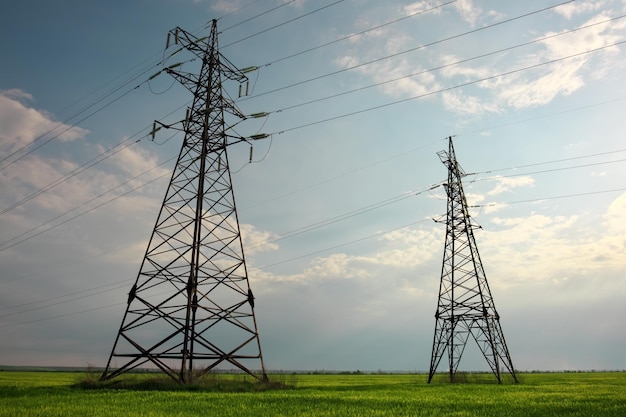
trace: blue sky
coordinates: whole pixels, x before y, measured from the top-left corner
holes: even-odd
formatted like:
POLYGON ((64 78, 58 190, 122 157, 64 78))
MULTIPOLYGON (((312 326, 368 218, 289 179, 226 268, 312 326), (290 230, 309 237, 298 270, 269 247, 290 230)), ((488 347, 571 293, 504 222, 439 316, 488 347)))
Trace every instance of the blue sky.
MULTIPOLYGON (((513 361, 517 369, 626 369, 626 336, 623 330, 626 260, 626 146, 624 140, 626 2, 613 0, 556 2, 446 1, 302 0, 24 1, 4 6, 0 18, 0 213, 0 365, 105 365, 161 202, 182 138, 162 129, 153 142, 147 135, 155 119, 168 123, 181 119, 192 97, 164 73, 147 82, 161 67, 168 30, 178 26, 203 37, 212 18, 219 18, 221 52, 238 67, 260 67, 250 74, 250 94, 235 101, 244 114, 269 112, 268 118, 250 120, 237 126, 238 134, 268 133, 272 138, 255 142, 252 164, 246 143, 229 148, 233 182, 265 362, 268 369, 385 370, 428 370, 445 232, 444 226, 431 221, 445 215, 446 203, 440 184, 448 174, 435 153, 447 147, 446 138, 454 134, 457 157, 467 173, 465 190, 475 221, 483 227, 475 235, 513 361)), ((486 369, 472 345, 460 365, 464 369, 486 369)), ((226 90, 236 98, 236 84, 226 90)))

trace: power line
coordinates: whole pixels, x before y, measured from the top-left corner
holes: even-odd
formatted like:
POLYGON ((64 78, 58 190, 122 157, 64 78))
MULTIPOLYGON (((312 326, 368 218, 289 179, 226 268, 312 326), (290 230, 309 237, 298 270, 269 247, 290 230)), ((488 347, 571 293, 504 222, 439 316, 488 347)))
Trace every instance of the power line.
POLYGON ((272 133, 273 134, 280 134, 332 121, 392 106, 398 104, 434 95, 487 81, 547 65, 588 54, 619 45, 626 43, 626 41, 620 41, 618 42, 560 58, 551 60, 521 68, 463 83, 399 100, 340 115, 304 124, 272 133))
POLYGON ((248 249, 252 249, 299 235, 351 218, 407 199, 411 197, 417 196, 430 191, 442 185, 442 183, 437 183, 421 190, 404 193, 354 210, 304 226, 292 230, 284 233, 281 235, 248 248, 248 249))
POLYGON ((67 313, 54 316, 50 316, 39 319, 24 322, 0 325, 0 328, 14 327, 39 322, 45 321, 81 314, 105 309, 121 305, 126 304, 126 302, 121 302, 113 304, 87 309, 76 312, 67 313))
MULTIPOLYGON (((119 87, 95 101, 62 123, 62 124, 67 126, 58 133, 33 147, 18 157, 12 160, 8 163, 0 167, 0 171, 14 164, 60 136, 109 106, 113 104, 137 89, 143 84, 147 82, 147 79, 133 88, 123 93, 112 100, 104 104, 95 110, 79 120, 73 125, 67 125, 71 120, 108 98, 135 80, 149 71, 151 69, 146 69, 144 72, 136 76, 119 87)), ((0 164, 23 150, 30 147, 44 138, 48 133, 52 133, 56 128, 55 128, 37 138, 33 141, 21 147, 0 160, 0 164)))
POLYGON ((283 3, 268 10, 251 17, 233 25, 221 30, 220 33, 231 29, 241 25, 245 23, 247 23, 259 17, 263 16, 283 7, 295 2, 297 0, 290 0, 288 1, 283 3))
POLYGON ((409 49, 385 56, 366 62, 318 76, 261 93, 242 99, 241 101, 249 100, 304 84, 349 71, 399 56, 404 54, 422 49, 475 33, 501 25, 536 14, 547 11, 572 2, 576 0, 568 0, 568 1, 520 15, 478 28, 428 43, 417 46, 409 49))
MULTIPOLYGON (((240 12, 244 9, 245 9, 257 3, 260 0, 255 0, 245 5, 224 14, 216 20, 221 20, 226 17, 240 12)), ((234 27, 238 25, 234 25, 230 27, 234 27)), ((205 28, 206 30, 206 25, 205 28)))
MULTIPOLYGON (((480 178, 469 181, 469 183, 473 183, 483 181, 497 180, 500 178, 509 178, 523 176, 538 174, 554 172, 575 169, 608 164, 617 163, 626 161, 626 159, 620 159, 618 160, 614 160, 595 163, 586 164, 573 166, 550 169, 538 171, 523 173, 516 174, 495 176, 495 177, 480 178)), ((475 175, 473 173, 467 175, 475 175)), ((514 168, 508 168, 511 169, 516 169, 514 168)))
MULTIPOLYGON (((137 190, 155 182, 171 174, 170 171, 149 181, 131 189, 113 198, 103 202, 87 210, 65 220, 37 233, 27 236, 27 234, 44 226, 55 220, 56 220, 77 209, 84 206, 110 192, 128 183, 134 179, 144 174, 145 172, 133 178, 83 203, 78 206, 39 225, 11 239, 0 244, 0 252, 4 251, 42 234, 83 216, 91 212, 131 193, 137 190)), ((171 158, 159 165, 152 168, 146 172, 156 168, 161 165, 170 161, 174 158, 171 158)))
MULTIPOLYGON (((109 91, 61 122, 56 122, 62 125, 67 125, 73 120, 91 108, 99 104, 135 81, 155 67, 163 63, 163 59, 143 69, 141 72, 128 79, 121 84, 109 91)), ((0 167, 1 170, 10 166, 72 129, 91 117, 130 93, 148 80, 144 80, 142 83, 123 93, 113 100, 100 107, 85 117, 73 124, 68 126, 58 133, 49 138, 18 158, 0 167)), ((119 76, 92 91, 82 98, 76 101, 76 104, 120 78, 124 75, 145 64, 163 52, 160 51, 155 53, 119 76)), ((43 133, 33 141, 26 144, 0 159, 0 164, 23 150, 42 140, 48 135, 52 133, 59 128, 57 126, 43 133)), ((257 0, 230 13, 226 13, 222 18, 235 13, 259 1, 257 0)), ((296 0, 292 0, 280 6, 291 3, 296 0)), ((71 105, 62 110, 61 112, 71 107, 71 105)))
POLYGON ((270 268, 275 266, 280 265, 312 256, 332 250, 347 246, 367 240, 384 235, 391 232, 409 227, 417 224, 424 223, 430 219, 424 219, 419 221, 408 224, 391 229, 366 236, 350 241, 329 247, 324 248, 316 251, 294 257, 259 267, 257 268, 261 270, 270 268))
MULTIPOLYGON (((570 161, 600 156, 611 155, 617 153, 626 152, 626 149, 615 150, 587 155, 566 158, 529 164, 519 165, 513 167, 503 168, 494 169, 480 172, 476 172, 475 174, 489 174, 495 172, 511 170, 515 170, 519 169, 543 165, 570 161)), ((611 162, 619 162, 624 160, 620 160, 618 161, 608 161, 611 162)))
POLYGON ((292 105, 269 112, 271 113, 277 113, 339 97, 345 95, 388 84, 394 82, 447 68, 476 60, 533 44, 546 41, 550 39, 568 34, 613 21, 625 18, 626 14, 599 22, 592 23, 584 26, 555 34, 550 35, 527 42, 479 55, 438 66, 391 79, 350 90, 292 105))
MULTIPOLYGON (((73 298, 44 305, 30 308, 0 315, 0 319, 7 317, 13 316, 43 309, 59 305, 86 298, 91 297, 124 288, 128 288, 129 283, 125 281, 123 285, 119 285, 115 287, 100 291, 90 294, 78 296, 73 298)), ((89 289, 81 292, 82 293, 92 291, 95 289, 89 289)), ((64 296, 54 297, 56 298, 66 298, 68 295, 64 296)), ((34 303, 28 303, 33 305, 34 303)))
MULTIPOLYGON (((21 200, 2 210, 0 214, 1 215, 17 207, 66 182, 72 178, 86 171, 103 162, 116 154, 142 140, 143 139, 134 139, 150 128, 144 126, 144 128, 125 139, 119 143, 104 151, 72 170, 43 187, 38 189, 21 200)), ((162 119, 169 116, 175 112, 180 110, 189 103, 186 103, 162 117, 162 119)), ((139 175, 145 174, 156 167, 153 167, 139 175)))
POLYGON ((370 28, 334 40, 290 55, 271 61, 261 66, 262 67, 267 67, 276 63, 280 62, 320 49, 351 38, 359 36, 364 34, 407 19, 438 9, 450 4, 457 2, 459 0, 453 0, 416 12, 370 28))
POLYGON ((140 141, 138 140, 129 143, 129 138, 93 158, 59 178, 50 183, 0 211, 0 216, 31 200, 63 183, 87 170, 97 164, 115 155, 140 141))
MULTIPOLYGON (((274 133, 275 134, 285 133, 285 132, 302 128, 325 122, 342 118, 386 107, 392 105, 427 96, 461 87, 470 85, 519 72, 571 58, 594 52, 621 44, 626 42, 626 41, 620 41, 613 44, 607 45, 583 52, 552 60, 507 72, 497 75, 491 76, 461 84, 456 86, 450 87, 416 96, 377 106, 362 110, 307 124, 274 133)), ((10 248, 24 241, 22 240, 5 248, 0 248, 0 251, 10 248)), ((41 232, 36 235, 42 234, 41 232)))
MULTIPOLYGON (((374 210, 392 204, 399 202, 407 198, 423 194, 439 187, 443 183, 438 183, 419 190, 401 194, 378 202, 349 211, 345 213, 300 227, 293 229, 278 236, 255 245, 247 247, 248 251, 265 245, 286 239, 318 229, 374 210)), ((500 171, 518 169, 521 167, 529 167, 579 159, 601 156, 621 152, 626 152, 626 149, 613 151, 549 161, 542 162, 518 166, 468 174, 469 175, 478 175, 482 173, 491 173, 495 171, 500 171)), ((579 165, 512 175, 486 178, 473 180, 469 183, 516 176, 527 175, 579 168, 584 167, 601 165, 611 163, 624 162, 626 159, 607 161, 589 164, 579 165)), ((39 303, 78 294, 97 289, 102 287, 82 291, 74 293, 17 306, 3 307, 0 310, 20 307, 31 304, 39 303)), ((120 281, 106 286, 109 286, 125 281, 120 281)), ((44 307, 37 307, 32 310, 35 310, 44 307)), ((507 203, 496 203, 499 204, 509 204, 507 203)))
POLYGON ((507 205, 525 203, 567 198, 586 196, 618 192, 626 191, 626 186, 625 188, 621 188, 606 190, 580 193, 564 195, 555 196, 551 196, 539 198, 521 200, 506 202, 499 202, 477 205, 467 206, 473 208, 480 208, 497 206, 502 205, 507 205))
POLYGON ((331 7, 343 2, 345 0, 338 0, 333 3, 327 5, 306 13, 273 26, 258 32, 223 46, 220 48, 226 48, 259 35, 285 25, 292 22, 313 14, 331 7))
MULTIPOLYGON (((395 231, 428 221, 428 219, 424 219, 419 221, 370 235, 350 241, 335 245, 287 259, 256 268, 262 270, 312 256, 329 251, 357 243, 395 231)), ((474 205, 468 207, 472 208, 489 207, 493 206, 515 204, 557 199, 568 198, 617 192, 626 191, 626 187, 608 190, 598 191, 556 196, 522 200, 503 203, 492 203, 481 205, 474 205)), ((62 314, 24 322, 0 325, 0 328, 12 327, 44 321, 103 309, 125 304, 124 302, 98 307, 77 312, 62 314)))
MULTIPOLYGON (((291 108, 298 107, 303 105, 308 104, 319 101, 345 94, 347 94, 347 92, 343 92, 345 93, 342 93, 325 98, 321 99, 314 100, 309 102, 297 105, 292 106, 275 111, 278 112, 283 111, 291 108)), ((0 213, 1 214, 17 206, 24 202, 29 200, 35 196, 40 194, 40 191, 37 191, 30 196, 23 200, 14 204, 4 211, 4 212, 0 213)), ((402 19, 398 19, 392 22, 389 22, 383 25, 385 25, 390 24, 398 21, 402 19)), ((447 4, 451 3, 451 2, 440 5, 435 7, 440 7, 447 4)), ((538 40, 524 44, 523 45, 539 41, 540 40, 538 40)), ((504 51, 505 50, 502 50, 494 52, 491 54, 495 53, 504 51)), ((62 183, 63 181, 62 177, 59 181, 59 183, 62 183)), ((457 62, 458 63, 462 62, 466 62, 468 60, 466 60, 457 62)), ((385 83, 395 81, 393 80, 389 80, 391 81, 386 81, 385 83)), ((50 138, 46 143, 53 139, 55 138, 50 138)), ((600 22, 595 24, 605 23, 606 21, 604 22, 600 22)), ((490 54, 484 54, 486 55, 482 55, 479 57, 485 56, 490 54)), ((375 85, 380 85, 384 83, 379 83, 375 85)), ((31 152, 38 148, 39 147, 36 148, 31 150, 31 152)), ((69 174, 70 178, 74 175, 69 174)), ((473 58, 469 58, 472 59, 476 59, 477 57, 473 58)), ((555 36, 562 35, 560 34, 556 35, 553 36, 555 36)), ((449 64, 446 66, 452 65, 454 64, 449 64)), ((409 76, 412 76, 417 74, 413 74, 409 76)), ((515 47, 518 47, 522 45, 519 45, 515 47)), ((22 157, 26 156, 27 155, 23 155, 22 157)), ((11 163, 18 161, 16 160, 11 163)), ((575 29, 577 30, 581 29, 580 27, 579 29, 575 29)), ((135 79, 138 77, 136 76, 134 79, 135 79)), ((71 127, 67 129, 65 130, 67 130, 71 128, 71 127)), ((370 88, 368 87, 363 87, 366 88, 370 88)), ((355 91, 359 91, 357 90, 352 90, 355 91)), ((91 114, 95 114, 95 112, 91 114)), ((503 22, 498 23, 499 24, 503 22)), ((140 86, 135 87, 136 88, 140 86)), ((42 143, 41 147, 43 145, 42 143)), ((53 185, 52 185, 53 187, 55 186, 53 185)), ((433 9, 428 9, 431 10, 433 9)), ((532 12, 535 13, 537 12, 532 12)), ((461 35, 456 35, 459 36, 461 35)), ((439 67, 442 68, 444 67, 439 67)), ((432 70, 427 70, 430 71, 432 70)), ((22 158, 17 158, 20 159, 22 158)))

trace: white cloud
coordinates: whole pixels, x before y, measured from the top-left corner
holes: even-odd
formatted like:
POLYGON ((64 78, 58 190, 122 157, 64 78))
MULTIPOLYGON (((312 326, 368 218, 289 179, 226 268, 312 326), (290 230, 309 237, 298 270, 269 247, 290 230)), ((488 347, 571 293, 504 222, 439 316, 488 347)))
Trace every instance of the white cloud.
POLYGON ((71 141, 83 138, 90 132, 85 129, 53 121, 50 114, 27 106, 21 101, 32 101, 32 96, 26 92, 16 89, 0 91, 0 142, 1 150, 5 153, 10 153, 25 145, 27 145, 44 136, 48 138, 56 137, 59 141, 71 141))
POLYGON ((534 179, 530 177, 524 176, 518 177, 497 177, 493 178, 498 182, 493 189, 487 192, 487 195, 491 196, 503 193, 504 192, 508 192, 517 187, 532 186, 534 183, 534 179))
MULTIPOLYGON (((244 0, 218 0, 216 1, 209 1, 211 10, 221 13, 226 14, 234 13, 252 4, 248 1, 244 0)), ((289 0, 282 0, 282 4, 289 3, 290 6, 300 8, 304 5, 306 0, 297 0, 293 1, 289 0)), ((193 0, 197 3, 200 3, 206 0, 193 0)))
MULTIPOLYGON (((604 217, 605 225, 606 228, 616 233, 626 233, 626 193, 617 198, 610 204, 604 217)), ((621 243, 624 244, 626 241, 621 243)))
MULTIPOLYGON (((423 58, 417 64, 412 53, 395 57, 359 67, 357 71, 371 79, 386 94, 396 98, 425 96, 430 98, 441 97, 444 108, 463 115, 476 115, 544 106, 560 96, 568 96, 580 90, 591 80, 601 79, 611 70, 616 71, 615 61, 619 48, 615 46, 591 53, 564 59, 568 57, 618 42, 626 28, 626 22, 614 21, 604 24, 596 24, 610 18, 608 12, 602 12, 583 21, 579 26, 597 25, 562 35, 555 32, 545 32, 534 39, 549 38, 536 43, 533 49, 525 48, 523 55, 507 54, 494 56, 491 62, 478 65, 465 63, 454 64, 464 59, 448 53, 437 57, 428 57, 428 49, 419 55, 423 58), (445 89, 467 83, 474 83, 466 87, 440 92, 445 89), (427 69, 442 66, 441 70, 431 71, 427 69), (546 65, 542 64, 555 60, 559 61, 546 65), (496 75, 510 73, 504 76, 496 75)), ((380 57, 372 52, 382 50, 392 54, 415 47, 416 40, 404 34, 394 34, 391 29, 386 28, 377 34, 353 40, 355 50, 335 60, 341 68, 348 68, 380 57)), ((485 13, 470 0, 464 0, 454 3, 455 8, 464 20, 474 26, 482 16, 497 16, 496 12, 485 13)), ((572 9, 582 17, 600 9, 589 1, 572 9)), ((430 7, 429 1, 411 3, 403 8, 405 14, 430 7)), ((568 9, 560 9, 560 14, 564 15, 568 9)))
POLYGON ((571 278, 587 275, 589 281, 585 283, 574 283, 579 289, 590 288, 603 280, 605 288, 612 288, 611 277, 621 276, 626 257, 626 195, 622 195, 609 206, 604 217, 604 222, 600 228, 592 228, 578 216, 550 216, 543 214, 533 214, 523 217, 493 218, 492 222, 499 230, 486 233, 480 237, 480 246, 482 250, 489 253, 489 270, 493 271, 499 278, 500 285, 521 285, 528 282, 548 282, 563 285, 571 278), (596 274, 601 271, 601 275, 596 274))
POLYGON ((603 9, 607 3, 606 1, 598 0, 593 0, 589 1, 579 1, 562 5, 555 8, 555 12, 569 19, 576 15, 592 12, 603 9))
POLYGON ((434 1, 426 0, 422 0, 424 1, 419 1, 403 6, 403 10, 404 14, 408 16, 412 15, 432 9, 431 13, 436 14, 441 14, 441 8, 434 8, 440 5, 440 3, 434 1))
POLYGON ((258 230, 254 225, 241 223, 240 228, 243 243, 246 254, 252 254, 265 251, 271 251, 278 250, 279 246, 275 243, 270 241, 278 237, 277 236, 267 231, 258 230))
POLYGON ((470 24, 473 28, 475 26, 478 19, 481 15, 483 13, 482 9, 474 5, 472 0, 460 0, 454 3, 454 7, 464 20, 470 24))

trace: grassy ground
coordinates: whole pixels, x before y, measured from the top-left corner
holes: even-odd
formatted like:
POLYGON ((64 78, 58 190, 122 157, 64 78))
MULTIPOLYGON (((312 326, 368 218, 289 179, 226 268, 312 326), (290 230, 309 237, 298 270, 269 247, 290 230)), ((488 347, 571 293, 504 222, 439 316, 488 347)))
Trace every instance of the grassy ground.
POLYGON ((84 374, 45 372, 0 372, 0 416, 259 416, 519 416, 626 416, 626 372, 604 373, 573 373, 521 374, 521 384, 494 384, 491 378, 471 379, 469 383, 451 384, 440 382, 426 384, 426 375, 298 375, 294 378, 278 377, 292 386, 288 389, 245 392, 212 392, 199 389, 192 391, 164 389, 85 389, 76 387, 77 382, 84 381, 84 374))

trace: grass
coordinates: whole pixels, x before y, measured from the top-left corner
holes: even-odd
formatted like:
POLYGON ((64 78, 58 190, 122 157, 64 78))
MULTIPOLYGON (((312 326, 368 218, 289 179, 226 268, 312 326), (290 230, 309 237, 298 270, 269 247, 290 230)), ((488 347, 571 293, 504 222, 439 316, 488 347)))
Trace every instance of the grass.
MULTIPOLYGON (((84 380, 84 374, 44 372, 0 372, 0 416, 238 416, 519 416, 626 416, 626 372, 522 374, 522 384, 496 384, 487 378, 474 378, 466 383, 450 384, 437 381, 427 385, 425 375, 296 375, 295 388, 292 384, 289 389, 237 392, 212 391, 205 389, 190 390, 146 387, 139 389, 104 387, 100 389, 86 389, 77 387, 77 383, 84 380)), ((241 376, 222 377, 234 381, 241 376)), ((279 379, 285 376, 270 376, 270 379, 279 379)), ((142 376, 131 376, 141 381, 142 376)))

